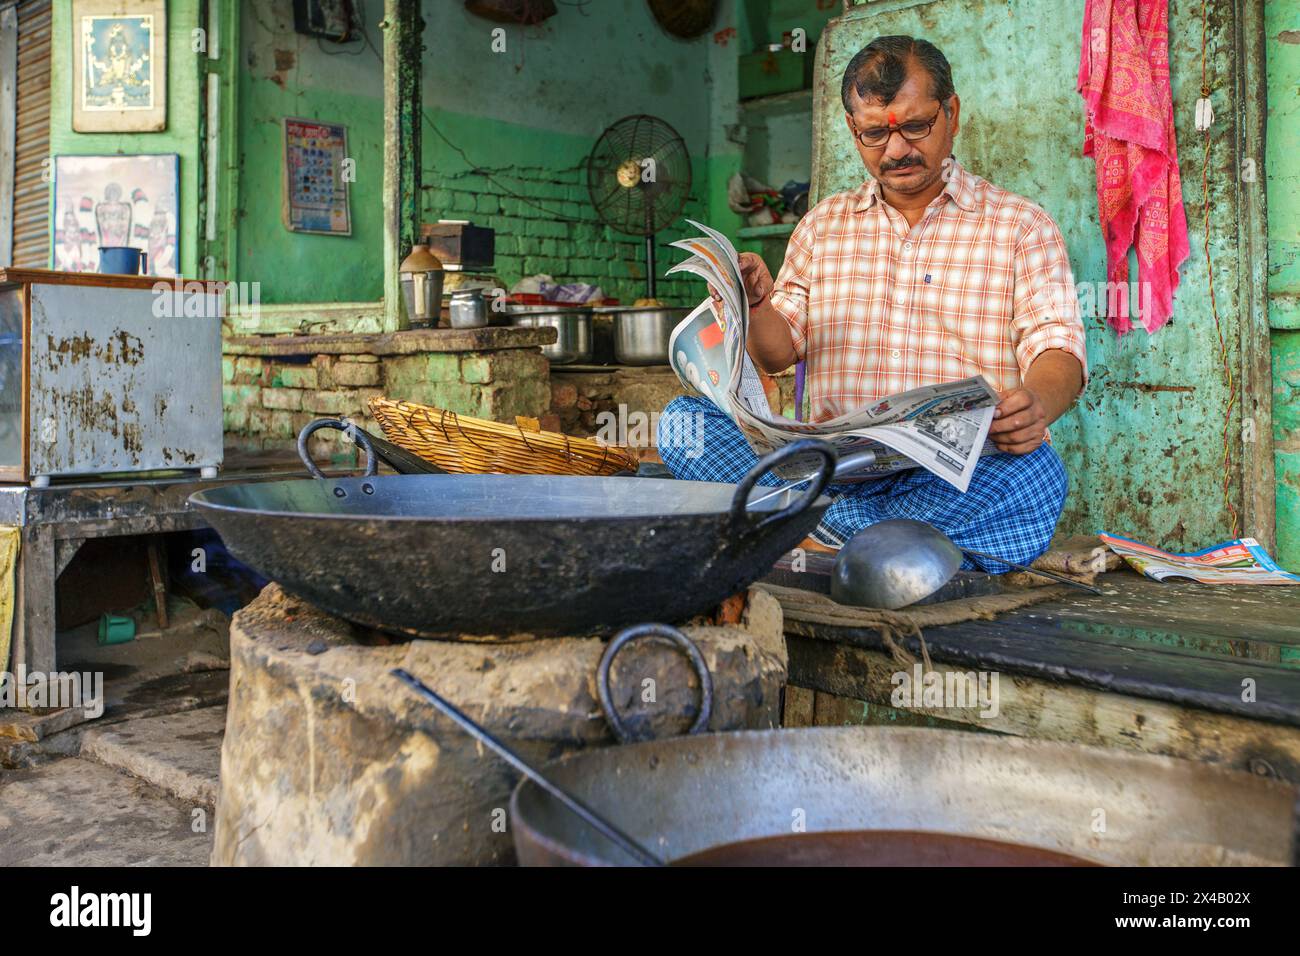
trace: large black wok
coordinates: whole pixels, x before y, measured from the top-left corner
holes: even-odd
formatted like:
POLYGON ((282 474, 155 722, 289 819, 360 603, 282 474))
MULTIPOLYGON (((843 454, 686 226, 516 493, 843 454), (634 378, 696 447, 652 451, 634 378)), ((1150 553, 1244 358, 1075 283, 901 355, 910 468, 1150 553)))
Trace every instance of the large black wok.
POLYGON ((816 526, 831 501, 822 495, 837 460, 830 444, 802 440, 763 458, 739 485, 624 477, 417 474, 293 480, 245 484, 200 491, 190 498, 237 558, 290 591, 331 612, 364 625, 413 636, 600 633, 642 621, 678 621, 702 612, 761 577, 816 526), (747 507, 748 495, 763 474, 785 461, 820 458, 820 470, 805 491, 788 492, 747 507))

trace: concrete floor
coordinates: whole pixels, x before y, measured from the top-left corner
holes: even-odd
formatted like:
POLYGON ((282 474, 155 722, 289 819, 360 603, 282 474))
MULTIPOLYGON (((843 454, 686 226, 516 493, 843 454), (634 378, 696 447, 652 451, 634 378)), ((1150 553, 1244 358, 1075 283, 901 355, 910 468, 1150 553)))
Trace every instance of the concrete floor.
POLYGON ((209 858, 215 821, 211 811, 177 800, 148 782, 88 759, 70 756, 30 769, 3 771, 0 782, 0 867, 29 866, 206 866, 209 858))
POLYGON ((95 641, 93 624, 58 636, 59 669, 103 673, 106 706, 101 717, 47 720, 42 727, 13 720, 8 737, 0 736, 0 866, 207 866, 211 852, 228 676, 228 622, 220 613, 183 607, 173 610, 173 624, 162 638, 140 638, 128 644, 100 647, 95 641), (18 730, 37 740, 14 738, 18 730))

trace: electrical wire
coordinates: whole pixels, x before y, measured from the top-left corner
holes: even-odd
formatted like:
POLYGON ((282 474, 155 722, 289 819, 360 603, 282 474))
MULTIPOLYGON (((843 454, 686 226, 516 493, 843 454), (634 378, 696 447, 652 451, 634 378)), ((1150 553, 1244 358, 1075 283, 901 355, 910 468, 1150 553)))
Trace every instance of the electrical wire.
MULTIPOLYGON (((572 218, 542 205, 529 197, 516 192, 497 179, 487 167, 474 163, 464 150, 449 138, 433 120, 428 111, 421 107, 421 118, 435 134, 463 160, 471 174, 479 176, 495 186, 500 192, 546 214, 559 222, 590 225, 596 220, 572 218)), ((368 46, 382 65, 383 59, 382 53, 373 45, 363 27, 362 34, 368 46)))

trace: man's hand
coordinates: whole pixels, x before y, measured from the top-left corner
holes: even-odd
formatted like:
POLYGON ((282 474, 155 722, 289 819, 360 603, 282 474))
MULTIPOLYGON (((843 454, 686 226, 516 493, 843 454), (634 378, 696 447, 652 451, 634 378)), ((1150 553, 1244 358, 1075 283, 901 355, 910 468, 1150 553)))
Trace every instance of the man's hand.
POLYGON ((741 271, 741 277, 745 288, 748 304, 752 308, 764 301, 771 292, 774 284, 773 279, 764 260, 756 254, 751 252, 739 253, 738 259, 741 271))
POLYGON ((1047 411, 1038 396, 1029 388, 1023 386, 1003 391, 988 433, 990 439, 1001 452, 1017 454, 1026 454, 1035 450, 1043 443, 1049 421, 1047 411))
MULTIPOLYGON (((774 285, 773 280, 765 263, 757 254, 745 252, 739 254, 738 258, 747 301, 751 309, 765 303, 774 285)), ((718 291, 710 284, 708 289, 712 302, 712 311, 720 321, 723 316, 723 300, 718 291)))

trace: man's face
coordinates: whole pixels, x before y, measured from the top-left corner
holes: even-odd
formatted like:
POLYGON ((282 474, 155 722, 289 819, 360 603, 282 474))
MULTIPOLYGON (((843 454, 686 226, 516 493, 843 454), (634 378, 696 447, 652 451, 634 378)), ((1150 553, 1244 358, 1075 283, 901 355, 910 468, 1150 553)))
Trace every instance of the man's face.
POLYGON ((924 192, 942 177, 944 160, 951 155, 954 138, 958 130, 959 101, 955 94, 950 100, 947 115, 930 93, 931 80, 924 68, 913 61, 909 66, 905 81, 892 101, 887 104, 852 95, 853 112, 845 116, 850 134, 866 168, 888 190, 905 195, 924 192), (896 131, 884 145, 875 147, 864 146, 857 133, 911 123, 927 123, 933 119, 935 123, 926 137, 916 142, 908 142, 896 131))

